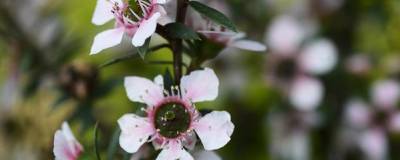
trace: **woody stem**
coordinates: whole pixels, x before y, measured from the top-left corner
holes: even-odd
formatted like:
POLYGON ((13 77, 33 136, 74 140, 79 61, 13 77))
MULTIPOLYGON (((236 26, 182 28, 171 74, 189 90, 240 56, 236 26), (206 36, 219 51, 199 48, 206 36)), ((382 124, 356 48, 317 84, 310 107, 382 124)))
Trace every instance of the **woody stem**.
MULTIPOLYGON (((183 44, 183 40, 178 38, 172 40, 171 43, 173 54, 173 62, 174 72, 175 84, 178 85, 180 84, 180 80, 182 75, 182 58, 183 44)), ((176 22, 184 24, 188 5, 188 0, 177 0, 177 9, 176 22)))

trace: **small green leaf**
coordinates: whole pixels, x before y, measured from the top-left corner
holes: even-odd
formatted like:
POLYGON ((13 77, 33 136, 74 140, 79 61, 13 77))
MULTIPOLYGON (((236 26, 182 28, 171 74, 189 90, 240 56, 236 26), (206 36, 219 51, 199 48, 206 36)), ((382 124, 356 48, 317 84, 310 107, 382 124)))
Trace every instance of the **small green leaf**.
POLYGON ((101 160, 100 153, 99 155, 98 143, 97 138, 98 140, 98 121, 95 126, 94 133, 95 131, 94 135, 95 133, 94 138, 94 142, 95 152, 97 160, 101 160))
POLYGON ((165 26, 165 27, 167 34, 172 38, 178 38, 186 40, 196 39, 200 39, 199 35, 193 30, 190 28, 181 23, 170 23, 165 26))
POLYGON ((236 32, 236 28, 234 24, 230 21, 228 17, 227 17, 222 13, 217 10, 207 6, 197 1, 190 1, 189 4, 191 7, 202 15, 208 18, 214 22, 227 28, 231 30, 236 32))
POLYGON ((137 48, 138 52, 138 53, 142 59, 144 59, 146 54, 148 53, 146 52, 148 52, 151 39, 151 37, 147 39, 143 45, 144 46, 141 46, 137 48))
POLYGON ((108 160, 112 160, 115 159, 114 156, 117 150, 117 149, 119 142, 119 138, 121 131, 119 127, 117 126, 114 132, 110 141, 110 142, 107 153, 107 158, 108 160))

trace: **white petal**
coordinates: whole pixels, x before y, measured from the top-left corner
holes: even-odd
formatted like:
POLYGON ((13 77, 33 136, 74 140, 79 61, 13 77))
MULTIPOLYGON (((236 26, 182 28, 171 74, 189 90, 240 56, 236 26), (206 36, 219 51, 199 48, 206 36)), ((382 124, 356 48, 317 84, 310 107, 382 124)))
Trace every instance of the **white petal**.
POLYGON ((135 47, 142 46, 147 38, 148 38, 155 32, 157 24, 157 22, 161 15, 160 13, 156 12, 154 15, 147 20, 142 21, 138 29, 134 35, 132 39, 132 43, 135 47))
POLYGON ((191 132, 186 136, 184 141, 182 142, 183 146, 189 150, 193 150, 195 147, 197 140, 196 134, 193 131, 191 132))
POLYGON ((400 97, 400 85, 397 81, 389 79, 385 80, 380 80, 374 83, 371 90, 371 95, 373 103, 378 107, 382 109, 392 108, 397 105, 396 104, 400 97))
POLYGON ((98 25, 102 25, 114 18, 114 16, 112 12, 111 12, 115 1, 116 2, 121 6, 122 6, 122 1, 120 0, 114 0, 114 2, 107 0, 97 0, 96 8, 95 9, 92 19, 92 23, 98 25))
POLYGON ((204 70, 196 71, 191 72, 190 74, 181 78, 181 83, 180 85, 182 92, 183 97, 189 99, 193 102, 206 101, 214 100, 218 95, 218 91, 219 81, 216 75, 212 69, 206 68, 204 70))
POLYGON ((64 122, 61 130, 56 131, 54 138, 54 145, 53 152, 55 156, 56 160, 64 160, 77 159, 82 151, 83 151, 83 149, 80 143, 76 140, 71 131, 67 123, 65 122, 64 122))
POLYGON ((321 39, 313 42, 307 45, 306 47, 300 55, 300 66, 306 71, 312 74, 314 74, 319 75, 324 74, 332 70, 336 64, 337 62, 337 50, 331 41, 325 39, 321 39))
POLYGON ((124 83, 126 92, 129 99, 134 102, 140 102, 145 103, 150 106, 156 105, 159 102, 163 99, 163 88, 151 81, 147 79, 139 77, 132 76, 130 77, 125 77, 124 83))
POLYGON ((306 34, 304 29, 293 17, 287 16, 280 16, 275 19, 270 26, 270 27, 267 33, 267 43, 274 53, 289 55, 294 54, 296 50, 297 50, 304 39, 306 34))
POLYGON ((168 0, 156 0, 156 3, 159 4, 163 4, 167 3, 168 0))
POLYGON ((378 128, 374 128, 367 131, 362 134, 359 140, 359 144, 362 150, 368 159, 375 160, 384 160, 386 159, 387 151, 387 140, 384 131, 378 128))
POLYGON ((293 85, 290 90, 289 97, 291 104, 298 109, 306 111, 309 111, 314 109, 318 106, 322 99, 324 90, 323 86, 320 81, 317 80, 309 77, 301 77, 297 79, 296 79, 293 85))
POLYGON ((161 87, 159 88, 163 88, 164 86, 163 76, 161 75, 159 75, 154 78, 154 83, 158 85, 159 86, 161 87))
POLYGON ((234 41, 229 44, 229 46, 235 47, 240 49, 252 51, 257 51, 261 52, 266 50, 266 46, 260 43, 255 41, 245 40, 236 40, 238 41, 234 41))
POLYGON ((161 151, 156 160, 178 160, 176 159, 183 160, 193 160, 193 157, 184 149, 180 143, 173 140, 171 140, 167 146, 161 151))
POLYGON ((118 121, 119 126, 121 129, 121 134, 119 138, 119 141, 120 145, 125 151, 129 153, 133 153, 137 151, 148 139, 153 133, 154 135, 154 130, 151 126, 150 122, 147 121, 146 118, 140 117, 134 114, 125 114, 125 115, 121 117, 118 121))
POLYGON ((398 112, 394 113, 393 115, 391 115, 389 123, 389 129, 392 131, 396 132, 400 132, 400 112, 398 112))
POLYGON ((124 33, 124 29, 122 28, 117 28, 113 29, 107 30, 98 34, 94 39, 94 41, 92 45, 91 52, 90 54, 96 54, 107 48, 109 48, 118 45, 122 40, 124 33))
POLYGON ((193 157, 197 160, 222 160, 222 158, 218 156, 215 152, 211 151, 210 151, 201 150, 197 151, 193 153, 193 157))
POLYGON ((231 118, 229 113, 225 111, 214 111, 210 113, 201 118, 194 126, 195 130, 201 141, 203 145, 206 150, 213 150, 218 149, 224 146, 230 141, 230 137, 233 133, 234 127, 233 123, 231 122, 231 118))

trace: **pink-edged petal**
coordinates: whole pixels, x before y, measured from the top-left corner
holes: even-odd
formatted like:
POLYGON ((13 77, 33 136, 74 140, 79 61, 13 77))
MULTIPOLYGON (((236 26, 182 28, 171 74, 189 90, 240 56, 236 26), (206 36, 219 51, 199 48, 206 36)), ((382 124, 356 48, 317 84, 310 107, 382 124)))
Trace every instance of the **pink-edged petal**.
POLYGON ((144 20, 140 25, 133 37, 132 40, 132 44, 136 47, 142 46, 147 38, 148 38, 155 32, 157 24, 157 22, 161 15, 159 12, 155 12, 148 20, 144 20))
POLYGON ((156 160, 178 160, 176 159, 183 160, 193 160, 193 157, 184 149, 180 143, 174 140, 171 140, 163 150, 161 151, 156 160))
POLYGON ((134 114, 124 114, 118 121, 119 126, 121 129, 121 134, 119 138, 119 142, 121 147, 127 152, 130 153, 134 153, 146 142, 147 142, 149 137, 154 134, 154 130, 151 126, 150 122, 148 122, 146 118, 140 117, 134 114))
POLYGON ((361 149, 366 156, 366 158, 373 160, 383 160, 387 158, 387 150, 388 152, 387 144, 388 146, 386 136, 383 130, 379 128, 373 128, 366 131, 360 136, 359 143, 361 149))
POLYGON ((233 123, 231 122, 231 118, 229 113, 225 111, 214 111, 210 113, 201 118, 199 121, 194 124, 194 128, 201 141, 203 145, 206 150, 213 150, 218 149, 224 146, 230 141, 230 137, 233 133, 234 127, 233 123))
POLYGON ((400 132, 400 112, 397 112, 392 115, 391 116, 389 122, 389 129, 392 131, 396 132, 400 132))
POLYGON ((150 106, 154 106, 155 105, 163 99, 163 89, 162 87, 147 79, 139 77, 132 76, 130 77, 125 77, 124 83, 126 92, 129 99, 134 102, 140 102, 145 103, 150 106))
POLYGON ((96 25, 102 25, 109 21, 113 19, 114 17, 113 13, 111 12, 115 3, 118 3, 121 8, 122 6, 122 1, 120 0, 97 0, 96 8, 95 9, 92 19, 92 23, 96 25))
POLYGON ((385 79, 387 80, 380 80, 374 83, 371 89, 371 95, 373 103, 378 107, 382 109, 389 109, 395 107, 397 102, 398 102, 400 95, 400 85, 397 81, 389 79, 385 79))
POLYGON ((199 160, 222 160, 222 158, 215 153, 216 152, 210 151, 200 150, 193 153, 193 155, 194 159, 199 160))
POLYGON ((336 64, 338 59, 337 50, 333 43, 330 41, 326 39, 322 39, 309 43, 300 55, 300 65, 303 69, 309 73, 313 74, 318 75, 324 74, 332 70, 336 64))
POLYGON ((300 77, 295 80, 290 90, 289 97, 290 103, 295 107, 300 110, 309 111, 315 109, 320 103, 323 97, 324 88, 323 87, 322 83, 316 79, 314 79, 310 77, 300 77))
POLYGON ((180 85, 182 92, 183 97, 192 101, 192 102, 207 101, 214 100, 218 95, 218 91, 219 81, 216 75, 212 69, 206 68, 204 70, 194 71, 189 74, 189 75, 181 77, 181 85, 180 85))
POLYGON ((70 129, 70 128, 66 122, 65 121, 62 125, 62 129, 61 130, 57 130, 54 137, 54 146, 53 151, 56 160, 77 160, 79 156, 83 150, 83 148, 80 143, 76 140, 70 129))
POLYGON ((107 30, 98 34, 94 39, 94 42, 93 42, 90 54, 96 54, 100 52, 105 49, 115 46, 121 43, 124 34, 124 30, 121 26, 120 28, 118 28, 107 30))
POLYGON ((193 131, 191 132, 186 136, 184 141, 182 143, 185 148, 189 150, 193 150, 195 147, 197 140, 196 134, 193 131))
POLYGON ((238 41, 234 41, 229 44, 228 45, 232 47, 234 47, 245 50, 261 52, 266 50, 266 46, 258 42, 249 40, 236 40, 238 41))

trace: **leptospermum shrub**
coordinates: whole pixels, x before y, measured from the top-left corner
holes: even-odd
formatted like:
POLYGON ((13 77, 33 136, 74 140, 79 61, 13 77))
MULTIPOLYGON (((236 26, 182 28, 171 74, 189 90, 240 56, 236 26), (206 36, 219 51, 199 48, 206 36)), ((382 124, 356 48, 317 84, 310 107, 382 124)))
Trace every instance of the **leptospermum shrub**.
MULTIPOLYGON (((98 33, 94 38, 90 53, 92 55, 100 53, 107 48, 116 47, 123 41, 124 37, 128 37, 132 45, 138 49, 136 53, 146 60, 146 55, 164 48, 170 49, 172 54, 173 76, 169 72, 161 73, 153 79, 131 75, 124 78, 124 85, 127 98, 133 102, 143 103, 142 113, 125 113, 118 121, 117 140, 112 140, 110 146, 115 146, 117 142, 129 159, 185 160, 198 159, 217 160, 222 158, 212 152, 225 146, 230 140, 235 128, 231 120, 231 115, 225 111, 200 110, 195 107, 196 102, 211 101, 217 99, 220 82, 216 73, 210 68, 201 67, 205 61, 213 59, 226 47, 234 47, 254 51, 265 51, 266 47, 260 43, 243 39, 245 34, 237 31, 235 25, 222 13, 199 1, 181 0, 98 0, 93 14, 92 23, 96 25, 102 25, 110 21, 115 23, 114 28, 98 33), (155 33, 165 39, 166 43, 150 46, 151 38, 155 33), (190 64, 184 65, 182 58, 185 53, 190 59, 190 64)), ((98 139, 97 124, 94 139, 95 143, 94 148, 84 148, 74 136, 68 125, 65 121, 61 130, 57 131, 54 140, 54 154, 56 159, 67 160, 86 159, 85 152, 95 150, 97 159, 102 159, 97 145, 98 139)), ((128 55, 122 55, 103 64, 103 67, 108 66, 132 57, 128 55)), ((114 154, 108 154, 108 159, 115 159, 114 154)))

